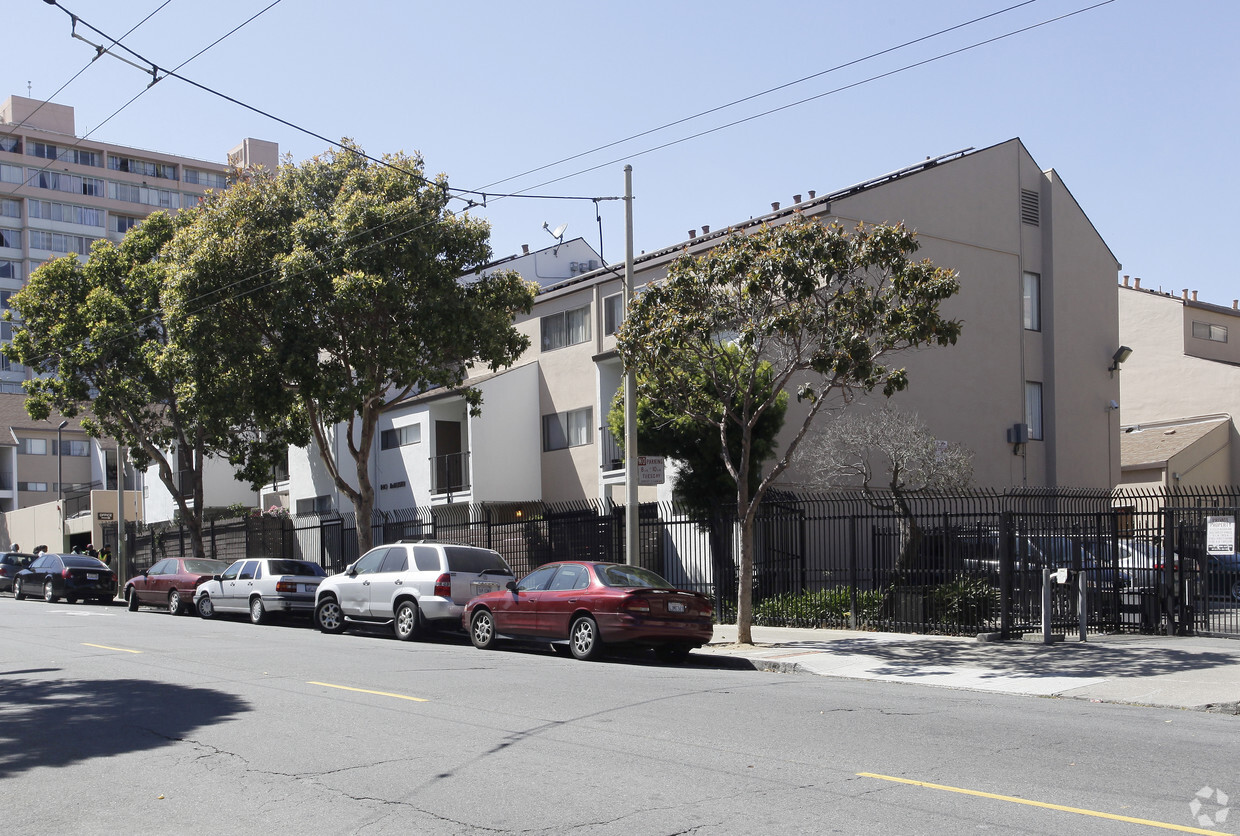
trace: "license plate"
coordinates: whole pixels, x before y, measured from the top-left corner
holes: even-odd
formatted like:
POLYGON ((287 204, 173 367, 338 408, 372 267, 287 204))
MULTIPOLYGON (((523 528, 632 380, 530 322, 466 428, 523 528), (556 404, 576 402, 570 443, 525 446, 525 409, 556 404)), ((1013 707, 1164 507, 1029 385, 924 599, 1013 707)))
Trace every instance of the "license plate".
POLYGON ((685 604, 683 602, 675 601, 669 601, 667 604, 667 608, 669 612, 677 613, 681 613, 685 612, 686 608, 685 604))
POLYGON ((98 580, 99 576, 98 573, 86 573, 86 580, 98 580))
POLYGON ((483 582, 476 582, 471 584, 474 594, 483 594, 495 591, 499 589, 499 585, 495 583, 483 582))

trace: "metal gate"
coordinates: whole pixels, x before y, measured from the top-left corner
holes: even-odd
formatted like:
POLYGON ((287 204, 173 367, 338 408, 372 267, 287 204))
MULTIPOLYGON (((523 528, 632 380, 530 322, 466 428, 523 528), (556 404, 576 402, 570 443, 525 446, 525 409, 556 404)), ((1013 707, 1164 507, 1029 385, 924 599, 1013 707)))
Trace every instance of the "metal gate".
POLYGON ((1236 549, 1236 520, 1240 518, 1240 506, 1202 505, 1197 507, 1173 509, 1175 554, 1174 569, 1177 596, 1182 600, 1186 627, 1191 624, 1191 632, 1200 635, 1240 638, 1240 557, 1236 549), (1226 542, 1230 528, 1230 543, 1226 542))

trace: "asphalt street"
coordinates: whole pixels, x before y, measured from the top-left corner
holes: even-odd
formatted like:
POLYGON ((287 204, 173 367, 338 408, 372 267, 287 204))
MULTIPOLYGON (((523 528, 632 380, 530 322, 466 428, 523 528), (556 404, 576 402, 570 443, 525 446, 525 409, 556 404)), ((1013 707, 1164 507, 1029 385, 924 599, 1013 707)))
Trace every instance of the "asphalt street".
POLYGON ((538 646, 479 652, 458 636, 405 645, 383 633, 325 636, 296 621, 256 627, 243 620, 203 620, 152 611, 14 600, 0 597, 0 778, 5 789, 5 831, 18 834, 89 833, 596 833, 957 833, 968 831, 1047 833, 1229 832, 1220 798, 1240 790, 1240 741, 1232 715, 759 670, 730 654, 695 652, 686 666, 660 665, 649 655, 621 655, 599 664, 563 659, 538 646))

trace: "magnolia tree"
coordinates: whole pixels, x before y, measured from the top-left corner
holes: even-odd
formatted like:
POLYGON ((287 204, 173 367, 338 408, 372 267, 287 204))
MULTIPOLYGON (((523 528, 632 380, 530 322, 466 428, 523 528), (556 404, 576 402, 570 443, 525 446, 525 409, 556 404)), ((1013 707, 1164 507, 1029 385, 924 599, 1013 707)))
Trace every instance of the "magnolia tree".
POLYGON ((513 325, 514 315, 531 309, 535 288, 512 270, 461 280, 490 260, 489 228, 484 221, 450 211, 446 177, 426 178, 420 157, 395 154, 373 163, 346 143, 344 148, 270 175, 247 178, 208 202, 168 246, 175 286, 164 302, 190 353, 214 366, 259 362, 275 371, 280 384, 264 392, 250 391, 258 413, 277 421, 241 461, 248 476, 259 481, 276 442, 296 439, 299 426, 309 435, 336 487, 354 505, 360 551, 371 548, 375 492, 369 466, 379 417, 388 407, 416 392, 438 387, 459 388, 474 415, 481 409, 481 393, 463 384, 475 364, 494 371, 515 361, 530 343, 513 325))
POLYGON ((913 561, 921 538, 921 531, 912 504, 912 496, 923 492, 953 490, 969 487, 973 473, 973 453, 961 444, 936 441, 925 423, 915 414, 904 413, 888 404, 880 409, 866 412, 847 410, 836 419, 822 425, 810 434, 802 448, 799 462, 816 484, 858 486, 867 502, 876 509, 897 514, 901 521, 900 553, 893 571, 893 583, 898 583, 913 561))
POLYGON ((878 389, 888 396, 908 385, 904 369, 892 365, 891 354, 919 346, 953 344, 961 325, 940 315, 940 304, 960 288, 954 272, 909 257, 918 247, 915 236, 901 225, 862 227, 849 233, 836 225, 825 226, 799 217, 784 224, 734 234, 702 257, 684 255, 672 264, 664 281, 648 286, 632 303, 617 338, 624 364, 636 372, 639 395, 685 415, 718 441, 721 461, 734 482, 741 543, 738 585, 738 641, 751 644, 755 519, 764 494, 786 468, 818 414, 830 402, 878 389), (750 477, 755 464, 755 430, 785 390, 793 390, 802 407, 799 423, 794 419, 781 454, 753 488, 750 477))

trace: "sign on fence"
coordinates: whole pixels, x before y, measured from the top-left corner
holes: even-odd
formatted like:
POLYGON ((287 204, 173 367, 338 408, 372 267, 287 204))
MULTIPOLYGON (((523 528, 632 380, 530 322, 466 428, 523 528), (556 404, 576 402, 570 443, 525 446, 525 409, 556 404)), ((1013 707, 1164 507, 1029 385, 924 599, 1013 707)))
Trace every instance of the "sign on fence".
POLYGON ((1233 516, 1209 516, 1207 520, 1206 550, 1208 555, 1232 554, 1235 550, 1235 521, 1233 516))

